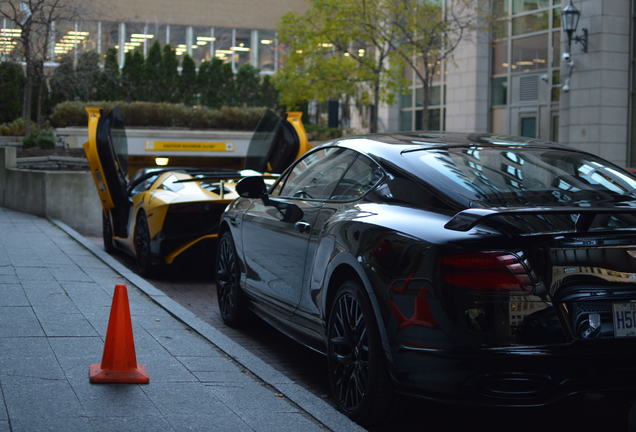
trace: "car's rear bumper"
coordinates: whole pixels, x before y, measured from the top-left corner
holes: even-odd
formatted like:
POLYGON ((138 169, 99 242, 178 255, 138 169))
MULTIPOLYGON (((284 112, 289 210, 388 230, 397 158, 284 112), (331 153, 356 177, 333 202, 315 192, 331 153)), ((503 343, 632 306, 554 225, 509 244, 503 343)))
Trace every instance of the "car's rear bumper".
POLYGON ((596 341, 592 343, 578 342, 558 345, 471 349, 467 350, 444 350, 404 346, 394 353, 392 374, 399 392, 440 400, 476 405, 499 406, 540 406, 550 404, 576 394, 593 393, 610 394, 621 393, 636 395, 636 339, 596 341))

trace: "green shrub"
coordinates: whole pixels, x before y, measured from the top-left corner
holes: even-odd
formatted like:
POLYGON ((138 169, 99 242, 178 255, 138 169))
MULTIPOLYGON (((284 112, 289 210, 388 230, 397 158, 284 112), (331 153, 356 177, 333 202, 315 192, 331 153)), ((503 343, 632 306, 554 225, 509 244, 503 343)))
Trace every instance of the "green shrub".
POLYGON ((219 110, 202 107, 191 107, 181 104, 150 102, 115 102, 107 101, 85 102, 74 101, 72 102, 63 102, 55 106, 51 118, 51 124, 55 127, 86 126, 87 118, 85 107, 98 107, 108 111, 115 106, 119 106, 124 116, 126 125, 130 127, 161 127, 205 129, 253 130, 264 113, 266 108, 248 107, 223 107, 219 110))
POLYGON ((338 128, 330 128, 326 126, 314 124, 305 124, 305 129, 308 135, 310 140, 323 141, 337 138, 343 136, 343 131, 338 128))
POLYGON ((25 128, 23 119, 19 118, 9 123, 4 123, 0 124, 0 136, 24 136, 25 128))
POLYGON ((29 135, 24 138, 23 143, 23 148, 29 148, 38 147, 42 149, 51 149, 55 147, 55 138, 54 134, 52 130, 45 129, 43 130, 36 130, 32 131, 29 135))

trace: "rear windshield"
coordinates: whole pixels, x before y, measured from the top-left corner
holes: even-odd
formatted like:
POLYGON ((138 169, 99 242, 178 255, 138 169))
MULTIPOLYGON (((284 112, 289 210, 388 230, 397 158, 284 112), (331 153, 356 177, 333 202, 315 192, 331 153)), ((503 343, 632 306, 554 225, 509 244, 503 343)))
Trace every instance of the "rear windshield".
POLYGON ((439 150, 427 150, 404 153, 415 173, 428 182, 451 195, 458 195, 471 202, 471 206, 498 207, 556 205, 594 206, 636 200, 636 178, 604 160, 588 155, 566 150, 537 148, 504 148, 474 147, 439 150))

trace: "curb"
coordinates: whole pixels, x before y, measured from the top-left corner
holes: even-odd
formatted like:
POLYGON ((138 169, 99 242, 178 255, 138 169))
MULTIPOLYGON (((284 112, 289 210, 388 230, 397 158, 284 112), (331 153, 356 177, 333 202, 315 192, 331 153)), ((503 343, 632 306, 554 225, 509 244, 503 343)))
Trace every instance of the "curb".
POLYGON ((326 402, 299 385, 277 370, 210 325, 200 319, 190 311, 182 306, 151 284, 130 270, 66 224, 58 220, 50 219, 48 220, 59 228, 147 295, 161 307, 191 328, 261 380, 282 394, 324 426, 336 432, 366 431, 364 429, 326 402))

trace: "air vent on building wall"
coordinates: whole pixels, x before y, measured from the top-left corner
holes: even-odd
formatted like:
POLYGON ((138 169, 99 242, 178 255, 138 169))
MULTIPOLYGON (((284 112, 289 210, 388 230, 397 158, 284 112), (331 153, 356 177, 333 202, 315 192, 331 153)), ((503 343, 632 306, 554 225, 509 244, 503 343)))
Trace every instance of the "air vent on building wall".
POLYGON ((520 101, 532 101, 537 100, 538 96, 538 75, 532 75, 530 76, 526 76, 520 77, 520 92, 519 97, 520 101))

